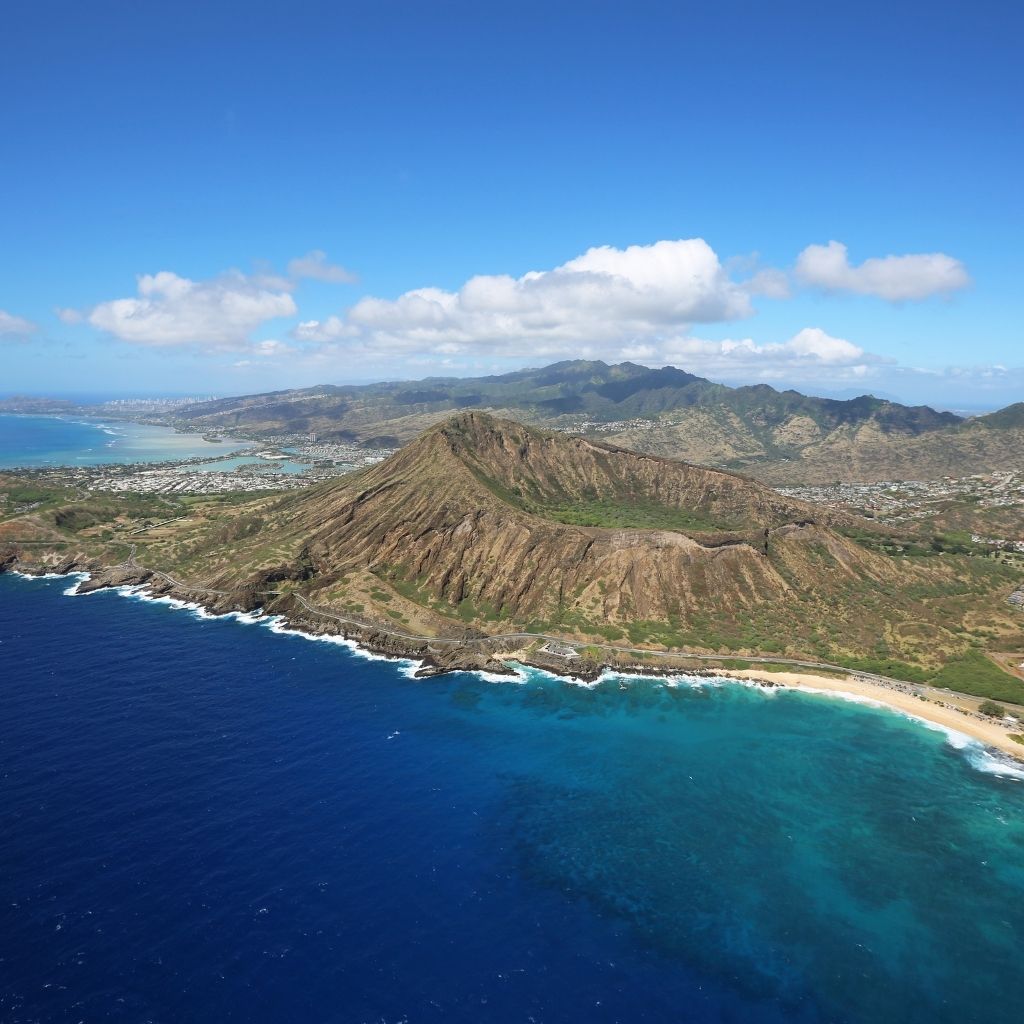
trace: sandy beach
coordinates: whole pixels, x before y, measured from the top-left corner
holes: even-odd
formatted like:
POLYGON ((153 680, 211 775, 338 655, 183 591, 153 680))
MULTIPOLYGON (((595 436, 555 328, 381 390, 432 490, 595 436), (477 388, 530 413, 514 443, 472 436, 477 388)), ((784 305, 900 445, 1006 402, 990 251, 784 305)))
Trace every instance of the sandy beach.
POLYGON ((847 695, 874 702, 905 714, 961 733, 1024 762, 1024 746, 1011 738, 1011 733, 1024 731, 1021 727, 1007 728, 997 721, 977 713, 976 708, 981 700, 924 686, 916 687, 906 683, 906 689, 891 687, 850 676, 843 679, 800 672, 747 670, 743 671, 723 671, 721 675, 735 678, 770 681, 776 684, 824 694, 847 695), (920 692, 926 699, 916 696, 915 690, 920 692))

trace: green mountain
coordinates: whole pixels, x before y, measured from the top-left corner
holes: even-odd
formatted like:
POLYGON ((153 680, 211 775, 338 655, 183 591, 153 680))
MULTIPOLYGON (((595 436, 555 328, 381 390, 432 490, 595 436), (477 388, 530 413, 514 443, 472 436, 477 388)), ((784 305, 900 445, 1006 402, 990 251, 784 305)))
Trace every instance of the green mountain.
POLYGON ((463 409, 479 409, 538 425, 602 437, 637 450, 747 472, 771 483, 828 483, 838 480, 875 480, 937 477, 1024 466, 1024 416, 1019 405, 990 416, 968 420, 924 406, 912 407, 867 395, 849 400, 820 398, 760 385, 732 388, 672 367, 653 369, 636 364, 575 360, 493 376, 474 378, 438 378, 357 386, 325 386, 226 399, 192 406, 179 414, 178 422, 192 429, 242 429, 264 435, 314 431, 322 437, 398 446, 430 425, 463 409))

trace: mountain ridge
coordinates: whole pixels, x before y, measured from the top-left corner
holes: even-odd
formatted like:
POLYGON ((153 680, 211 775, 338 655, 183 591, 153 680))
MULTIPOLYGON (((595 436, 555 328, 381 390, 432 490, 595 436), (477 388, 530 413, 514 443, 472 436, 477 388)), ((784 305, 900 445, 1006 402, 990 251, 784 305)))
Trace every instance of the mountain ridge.
POLYGON ((405 443, 425 428, 463 409, 474 408, 533 424, 600 436, 629 448, 745 472, 773 484, 814 483, 936 477, 1024 466, 1024 416, 1016 407, 970 420, 926 406, 908 406, 866 394, 852 399, 819 398, 762 384, 730 388, 671 366, 653 369, 629 362, 611 365, 599 360, 567 360, 544 367, 476 378, 431 377, 418 381, 355 385, 333 385, 231 398, 190 406, 173 421, 190 429, 237 429, 262 434, 312 431, 325 440, 340 439, 390 447, 405 443))

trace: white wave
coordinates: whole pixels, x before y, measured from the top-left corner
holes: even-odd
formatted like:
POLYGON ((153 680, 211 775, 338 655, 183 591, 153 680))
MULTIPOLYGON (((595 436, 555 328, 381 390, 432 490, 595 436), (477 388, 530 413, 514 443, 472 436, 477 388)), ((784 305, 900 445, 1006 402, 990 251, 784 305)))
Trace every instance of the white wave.
POLYGON ((104 588, 120 596, 147 603, 160 604, 175 610, 182 610, 190 612, 193 616, 199 619, 212 619, 217 617, 205 609, 201 604, 166 595, 155 595, 150 592, 146 584, 133 584, 104 588))
POLYGON ((512 661, 521 677, 517 681, 529 681, 533 679, 542 679, 554 682, 566 683, 588 689, 593 689, 609 683, 617 683, 620 689, 626 689, 630 683, 652 683, 671 689, 682 687, 697 689, 715 689, 732 686, 737 686, 757 691, 769 698, 790 688, 782 684, 772 684, 762 680, 741 678, 724 675, 703 674, 680 672, 665 674, 658 672, 624 671, 606 668, 593 680, 585 680, 578 677, 568 677, 534 666, 525 666, 512 661))
POLYGON ((977 770, 1004 778, 1009 778, 1024 782, 1024 765, 1000 753, 995 752, 979 743, 973 742, 967 749, 967 761, 977 770))
POLYGON ((75 581, 70 587, 66 588, 62 591, 63 595, 72 597, 81 596, 85 596, 78 591, 79 584, 90 578, 90 574, 86 573, 73 573, 68 575, 73 577, 75 581))
POLYGON ((809 687, 802 684, 798 687, 792 688, 792 692, 805 693, 830 697, 853 703, 889 711, 922 723, 941 731, 944 727, 926 720, 902 711, 883 701, 863 695, 845 691, 809 687))
MULTIPOLYGON (((65 574, 53 573, 31 574, 14 569, 7 570, 10 574, 27 580, 50 579, 55 579, 64 578, 65 574)), ((87 574, 81 574, 86 576, 87 579, 87 574)))
POLYGON ((948 744, 956 750, 963 753, 966 760, 976 770, 1006 778, 1011 778, 1024 781, 1024 764, 970 736, 949 727, 900 711, 906 717, 930 729, 944 734, 948 744))
POLYGON ((905 717, 922 725, 931 730, 944 734, 949 745, 958 750, 965 750, 975 746, 983 746, 980 742, 966 734, 945 725, 897 709, 889 708, 884 704, 879 706, 891 711, 896 711, 905 717))
POLYGON ((681 673, 666 677, 663 682, 667 687, 674 688, 682 686, 695 689, 717 689, 733 685, 745 685, 753 689, 765 689, 762 685, 753 680, 749 680, 722 676, 710 676, 681 673))
MULTIPOLYGON (((520 676, 519 682, 543 681, 565 683, 591 689, 595 688, 601 681, 603 677, 610 674, 606 672, 596 679, 592 681, 583 680, 577 677, 566 677, 536 666, 523 665, 517 662, 511 662, 520 676)), ((499 677, 507 681, 508 677, 499 677)))
POLYGON ((227 619, 231 619, 242 624, 257 624, 262 622, 266 617, 264 612, 259 608, 249 612, 233 611, 225 613, 220 616, 213 616, 227 619))
POLYGON ((353 639, 334 634, 313 634, 287 625, 281 615, 266 617, 266 626, 273 632, 283 635, 293 635, 311 641, 327 643, 346 648, 350 653, 366 660, 388 662, 397 667, 405 674, 413 676, 422 665, 422 661, 408 658, 398 658, 369 651, 353 639))
POLYGON ((512 675, 501 674, 484 670, 475 670, 471 673, 486 681, 492 683, 512 683, 523 684, 529 681, 528 677, 521 666, 511 666, 513 671, 512 675))
POLYGON ((510 662, 517 670, 518 681, 526 682, 534 679, 565 683, 587 689, 594 689, 608 683, 618 683, 622 689, 631 682, 653 682, 669 688, 683 687, 706 688, 740 685, 768 693, 782 687, 768 687, 759 681, 720 676, 710 676, 681 673, 663 675, 659 673, 627 672, 605 668, 594 680, 562 675, 540 667, 523 665, 517 662, 510 662))
POLYGON ((213 613, 198 602, 188 601, 168 595, 155 595, 150 592, 147 584, 133 584, 103 589, 111 590, 121 596, 144 602, 163 605, 172 609, 188 611, 197 619, 208 620, 233 620, 242 624, 256 624, 262 622, 267 618, 261 608, 249 612, 233 611, 222 613, 213 613))

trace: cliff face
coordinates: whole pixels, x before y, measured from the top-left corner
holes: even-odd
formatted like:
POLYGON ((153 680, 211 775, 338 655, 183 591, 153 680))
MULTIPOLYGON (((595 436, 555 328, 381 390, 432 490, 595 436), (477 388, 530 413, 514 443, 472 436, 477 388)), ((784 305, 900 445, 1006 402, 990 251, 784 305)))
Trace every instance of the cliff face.
POLYGON ((518 622, 566 618, 594 624, 684 620, 727 608, 730 615, 813 586, 826 596, 852 579, 884 581, 893 577, 890 560, 868 552, 816 520, 814 511, 742 477, 643 455, 565 435, 549 434, 477 413, 466 413, 430 430, 416 442, 353 480, 288 499, 281 508, 287 531, 302 539, 315 584, 367 570, 438 608, 518 622))

